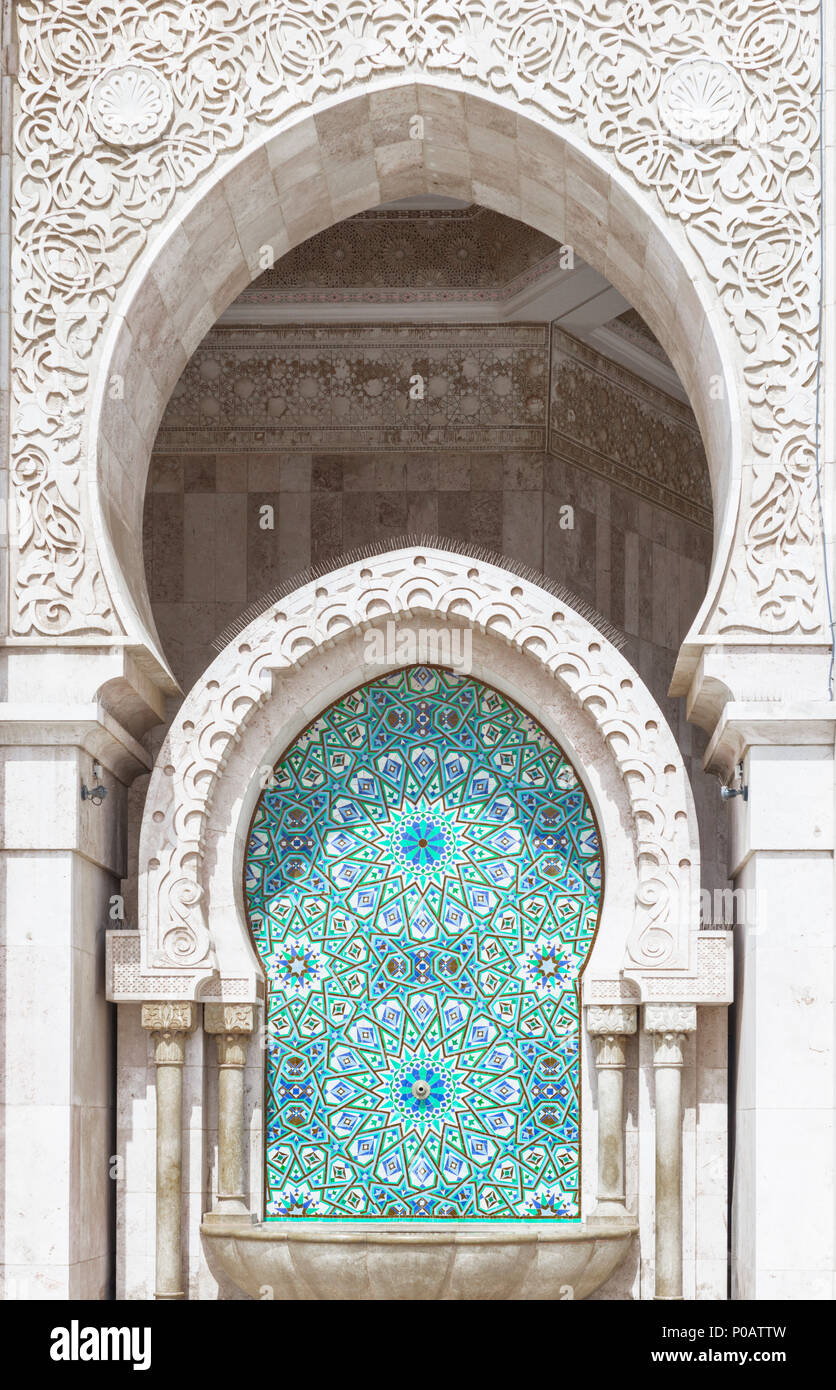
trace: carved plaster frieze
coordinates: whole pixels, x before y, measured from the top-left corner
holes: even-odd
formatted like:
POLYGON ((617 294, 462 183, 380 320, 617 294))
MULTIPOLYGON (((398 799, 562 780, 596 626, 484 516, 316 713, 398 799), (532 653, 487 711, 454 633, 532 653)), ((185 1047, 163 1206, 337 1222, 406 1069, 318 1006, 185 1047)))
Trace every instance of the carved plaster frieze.
POLYGON ((151 238, 161 238, 178 196, 198 187, 221 158, 263 139, 284 117, 385 80, 438 78, 474 95, 487 95, 582 143, 599 167, 626 175, 640 195, 651 195, 682 255, 695 253, 729 329, 753 430, 754 463, 726 590, 711 619, 713 632, 803 634, 821 630, 814 439, 818 306, 817 5, 777 0, 765 10, 739 0, 677 0, 663 7, 604 0, 592 8, 582 0, 463 0, 454 7, 431 0, 355 0, 345 5, 306 0, 291 8, 268 0, 206 0, 198 5, 173 5, 170 0, 19 1, 18 95, 15 146, 13 307, 15 410, 12 492, 19 514, 12 631, 19 635, 110 634, 121 630, 96 557, 86 485, 95 468, 97 441, 87 438, 91 364, 129 273, 151 238), (116 88, 114 70, 138 74, 129 107, 127 85, 116 88), (714 138, 694 143, 707 121, 714 138), (155 74, 143 89, 139 71, 155 74))
POLYGON ((548 451, 578 466, 598 474, 705 527, 712 525, 710 480, 702 441, 692 411, 576 339, 554 327, 552 331, 551 371, 548 451))
POLYGON ((548 406, 548 325, 483 325, 470 329, 439 324, 399 325, 216 327, 193 354, 174 390, 158 431, 155 452, 234 452, 240 450, 366 451, 377 449, 545 449, 548 406), (417 373, 421 389, 410 392, 417 373))
POLYGON ((315 302, 319 291, 323 300, 349 303, 362 296, 376 303, 375 293, 401 289, 420 299, 448 297, 499 300, 560 265, 560 247, 552 238, 508 216, 475 205, 467 208, 428 208, 374 210, 351 217, 292 249, 263 272, 235 303, 268 303, 279 297, 300 304, 315 302))
POLYGON ((672 366, 668 357, 658 340, 635 309, 629 309, 608 322, 606 326, 607 332, 622 338, 640 348, 643 353, 648 354, 665 365, 672 366))
POLYGON ((396 326, 323 326, 215 327, 188 361, 164 413, 154 445, 154 456, 186 453, 350 450, 453 450, 544 449, 709 529, 712 523, 710 482, 702 443, 692 410, 553 326, 549 355, 546 326, 518 324, 458 326, 400 323, 396 326), (409 385, 413 372, 421 373, 425 391, 422 399, 410 400, 409 385))
POLYGON ((698 909, 699 858, 695 816, 681 754, 657 705, 632 668, 596 628, 544 590, 493 565, 461 554, 429 549, 396 551, 358 561, 292 592, 252 621, 220 654, 184 701, 159 753, 147 796, 140 843, 139 872, 146 889, 140 901, 141 976, 171 972, 173 966, 209 975, 214 969, 204 861, 216 794, 231 752, 278 681, 286 682, 313 653, 374 624, 428 614, 492 634, 550 674, 586 714, 606 746, 622 780, 630 808, 636 879, 624 966, 639 979, 661 967, 687 970, 698 909))

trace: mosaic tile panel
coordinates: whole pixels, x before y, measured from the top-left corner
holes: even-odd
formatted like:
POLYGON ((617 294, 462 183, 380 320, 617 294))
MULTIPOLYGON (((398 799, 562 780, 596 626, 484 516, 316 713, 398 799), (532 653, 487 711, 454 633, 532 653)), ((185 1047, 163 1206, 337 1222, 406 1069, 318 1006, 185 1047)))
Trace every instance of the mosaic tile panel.
POLYGON ((435 668, 417 667, 390 674, 342 698, 302 734, 278 763, 255 811, 244 869, 248 919, 268 980, 266 1218, 579 1219, 579 977, 596 932, 601 891, 601 854, 592 811, 571 764, 538 724, 502 695, 472 678, 435 668))

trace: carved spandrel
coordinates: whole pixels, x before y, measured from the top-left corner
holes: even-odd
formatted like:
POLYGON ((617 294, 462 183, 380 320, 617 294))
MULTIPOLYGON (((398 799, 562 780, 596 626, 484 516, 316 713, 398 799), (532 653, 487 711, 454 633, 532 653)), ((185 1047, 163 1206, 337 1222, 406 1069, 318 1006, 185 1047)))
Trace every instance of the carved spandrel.
POLYGON ((605 0, 593 9, 581 0, 550 7, 531 0, 509 7, 462 0, 454 30, 428 0, 358 0, 350 8, 301 3, 294 9, 294 42, 272 0, 207 0, 195 25, 192 6, 66 0, 59 6, 19 0, 20 113, 15 134, 14 361, 17 400, 11 481, 20 516, 13 630, 18 635, 112 634, 121 630, 99 564, 82 483, 91 463, 82 426, 89 409, 90 370, 103 329, 133 265, 165 222, 178 195, 212 172, 218 162, 298 108, 316 111, 316 100, 363 91, 369 76, 451 74, 477 95, 502 98, 558 132, 565 127, 642 198, 650 195, 680 260, 702 267, 724 317, 746 390, 756 477, 727 588, 712 621, 717 632, 803 634, 821 629, 813 396, 807 387, 816 349, 818 208, 815 183, 816 128, 809 115, 819 77, 817 13, 777 1, 768 13, 726 8, 701 0, 675 12, 605 0), (129 83, 139 106, 129 120, 124 98, 129 83))

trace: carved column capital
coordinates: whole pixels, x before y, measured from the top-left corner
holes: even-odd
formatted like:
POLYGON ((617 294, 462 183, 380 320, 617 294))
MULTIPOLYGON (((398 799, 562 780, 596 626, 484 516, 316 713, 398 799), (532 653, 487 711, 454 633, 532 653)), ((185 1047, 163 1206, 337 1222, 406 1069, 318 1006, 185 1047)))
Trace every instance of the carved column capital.
POLYGON ((142 1003, 141 1026, 152 1033, 155 1047, 154 1060, 157 1065, 182 1065, 185 1059, 186 1036, 194 1030, 197 1020, 197 1005, 189 1000, 142 1003))
POLYGON ((216 1037, 219 1067, 241 1067, 245 1065, 249 1038, 255 1027, 255 1009, 252 1004, 208 1004, 204 1006, 204 1031, 216 1037))
POLYGON ((599 1069, 607 1067, 624 1067, 626 1059, 626 1037, 635 1034, 637 1025, 636 1007, 628 1005, 596 1006, 587 1007, 587 1030, 594 1040, 596 1065, 599 1069))
POLYGON ((609 1066, 624 1066, 626 1061, 626 1039, 636 1031, 636 1008, 629 1004, 593 1004, 587 1010, 587 1032, 593 1039, 595 1046, 595 1065, 599 1069, 609 1066))
POLYGON ((209 1003, 204 1006, 204 1030, 211 1034, 248 1034, 254 1032, 255 1022, 255 1006, 251 1004, 231 1003, 209 1003))
POLYGON ((697 1021, 695 1005, 673 1004, 645 1004, 644 1009, 644 1029, 654 1036, 654 1067, 679 1067, 683 1066, 683 1053, 685 1034, 696 1031, 697 1021))
POLYGON ((606 1034, 617 1034, 630 1035, 635 1034, 637 1027, 637 1011, 634 1005, 616 1004, 618 1005, 592 1005, 587 1008, 587 1031, 594 1036, 606 1034))

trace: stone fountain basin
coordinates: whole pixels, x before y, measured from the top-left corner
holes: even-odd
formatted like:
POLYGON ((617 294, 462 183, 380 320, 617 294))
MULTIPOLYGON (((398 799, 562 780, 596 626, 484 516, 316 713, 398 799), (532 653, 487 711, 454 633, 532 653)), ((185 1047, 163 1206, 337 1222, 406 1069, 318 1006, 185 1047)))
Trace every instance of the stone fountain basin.
POLYGON ((434 1223, 426 1221, 387 1223, 291 1222, 215 1225, 210 1221, 201 1227, 210 1265, 253 1299, 302 1300, 555 1300, 584 1299, 601 1287, 624 1259, 637 1226, 629 1220, 563 1226, 547 1223, 434 1223))

